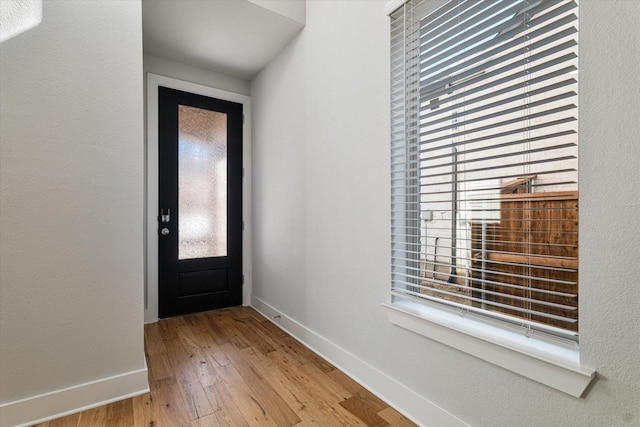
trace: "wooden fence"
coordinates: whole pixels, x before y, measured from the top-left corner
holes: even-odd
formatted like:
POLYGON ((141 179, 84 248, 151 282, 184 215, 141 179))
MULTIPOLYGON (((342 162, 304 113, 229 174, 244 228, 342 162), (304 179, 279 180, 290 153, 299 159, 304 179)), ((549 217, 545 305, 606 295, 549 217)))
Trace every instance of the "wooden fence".
MULTIPOLYGON (((485 224, 486 245, 482 251, 482 224, 472 224, 472 288, 485 290, 484 294, 473 290, 473 297, 498 304, 506 304, 522 309, 545 314, 531 315, 533 321, 577 331, 578 301, 578 191, 563 192, 536 193, 520 192, 501 195, 501 216, 499 224, 485 224), (484 273, 481 272, 484 255, 484 273)), ((524 312, 485 303, 486 309, 527 318, 524 312)))

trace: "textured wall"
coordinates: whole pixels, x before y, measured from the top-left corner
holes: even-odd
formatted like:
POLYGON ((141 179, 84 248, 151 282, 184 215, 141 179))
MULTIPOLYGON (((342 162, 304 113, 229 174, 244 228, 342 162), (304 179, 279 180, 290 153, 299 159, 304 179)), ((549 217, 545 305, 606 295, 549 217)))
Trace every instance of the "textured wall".
POLYGON ((583 400, 575 398, 389 324, 380 303, 387 301, 390 276, 389 201, 389 48, 388 19, 384 14, 385 2, 307 2, 307 28, 252 82, 253 144, 254 294, 275 308, 352 353, 473 426, 640 426, 639 295, 640 254, 638 228, 638 122, 640 78, 636 72, 639 57, 636 18, 640 13, 640 1, 580 1, 580 45, 581 303, 582 360, 585 365, 597 369, 601 376, 583 400))
POLYGON ((45 1, 41 25, 2 43, 0 47, 1 94, 0 191, 0 402, 4 403, 143 368, 143 142, 141 5, 138 1, 118 2, 45 1))

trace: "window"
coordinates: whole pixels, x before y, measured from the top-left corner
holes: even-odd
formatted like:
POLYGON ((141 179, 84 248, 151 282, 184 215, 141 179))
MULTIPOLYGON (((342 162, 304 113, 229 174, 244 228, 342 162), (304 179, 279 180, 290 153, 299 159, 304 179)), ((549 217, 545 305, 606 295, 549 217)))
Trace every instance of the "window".
POLYGON ((449 311, 502 328, 574 348, 578 341, 578 20, 575 0, 507 0, 473 1, 416 0, 408 2, 391 14, 392 130, 392 302, 419 303, 432 309, 449 311))

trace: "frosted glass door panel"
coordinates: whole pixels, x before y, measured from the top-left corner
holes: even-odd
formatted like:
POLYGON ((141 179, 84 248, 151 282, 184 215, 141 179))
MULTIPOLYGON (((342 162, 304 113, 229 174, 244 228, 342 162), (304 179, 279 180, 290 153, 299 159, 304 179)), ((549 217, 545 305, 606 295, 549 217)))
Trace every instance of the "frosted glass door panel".
POLYGON ((227 114, 183 105, 179 105, 178 122, 178 259, 185 259, 217 257, 227 256, 227 114))

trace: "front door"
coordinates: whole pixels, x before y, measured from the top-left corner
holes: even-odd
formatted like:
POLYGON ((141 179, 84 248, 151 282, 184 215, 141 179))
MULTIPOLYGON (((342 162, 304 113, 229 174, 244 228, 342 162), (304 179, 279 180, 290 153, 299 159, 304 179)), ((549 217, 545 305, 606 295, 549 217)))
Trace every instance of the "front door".
POLYGON ((242 105, 167 88, 160 87, 158 95, 159 105, 159 193, 158 219, 159 249, 159 318, 243 304, 242 302, 242 105))

